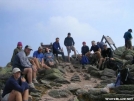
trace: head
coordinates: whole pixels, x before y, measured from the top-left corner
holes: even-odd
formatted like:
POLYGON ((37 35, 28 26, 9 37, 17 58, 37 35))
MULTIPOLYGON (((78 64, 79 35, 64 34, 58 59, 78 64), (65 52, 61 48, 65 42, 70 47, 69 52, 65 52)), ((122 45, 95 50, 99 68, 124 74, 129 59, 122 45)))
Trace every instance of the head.
POLYGON ((107 51, 107 44, 106 43, 103 45, 105 51, 106 49, 107 51))
POLYGON ((68 37, 71 37, 71 33, 68 33, 68 37))
POLYGON ((19 68, 15 67, 12 71, 13 75, 16 80, 20 78, 21 74, 21 72, 19 68))
POLYGON ((43 46, 43 42, 42 41, 40 45, 43 46))
POLYGON ((39 45, 38 52, 41 53, 42 53, 43 48, 40 46, 39 45))
POLYGON ((86 42, 81 43, 84 45, 82 46, 86 46, 86 42))
POLYGON ((96 46, 95 41, 93 41, 91 42, 92 46, 95 46, 95 44, 96 46))
POLYGON ((59 38, 56 38, 56 42, 59 43, 59 38))
POLYGON ((29 45, 26 45, 24 50, 26 54, 27 57, 30 53, 32 49, 29 45))
POLYGON ((49 48, 45 48, 45 51, 49 53, 50 49, 49 48))
POLYGON ((22 42, 18 42, 17 44, 17 48, 22 49, 22 42))
POLYGON ((132 32, 132 29, 128 29, 129 32, 132 32))

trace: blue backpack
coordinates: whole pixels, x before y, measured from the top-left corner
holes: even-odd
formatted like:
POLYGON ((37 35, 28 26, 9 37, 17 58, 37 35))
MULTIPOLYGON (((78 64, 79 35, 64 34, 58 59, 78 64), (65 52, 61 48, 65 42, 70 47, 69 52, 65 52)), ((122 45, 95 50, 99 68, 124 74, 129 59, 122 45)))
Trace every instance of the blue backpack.
POLYGON ((81 58, 80 62, 82 65, 87 64, 89 64, 89 61, 87 57, 86 56, 82 56, 82 60, 81 58))

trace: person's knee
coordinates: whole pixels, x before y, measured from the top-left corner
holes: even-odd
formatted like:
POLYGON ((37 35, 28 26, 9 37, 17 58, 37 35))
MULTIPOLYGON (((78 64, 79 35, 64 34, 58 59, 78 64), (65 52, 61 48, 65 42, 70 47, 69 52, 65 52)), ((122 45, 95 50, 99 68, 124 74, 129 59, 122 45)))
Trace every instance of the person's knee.
POLYGON ((12 90, 11 94, 16 94, 14 95, 21 96, 22 95, 21 92, 14 90, 12 90))
POLYGON ((32 73, 32 68, 29 68, 27 69, 28 73, 32 73))

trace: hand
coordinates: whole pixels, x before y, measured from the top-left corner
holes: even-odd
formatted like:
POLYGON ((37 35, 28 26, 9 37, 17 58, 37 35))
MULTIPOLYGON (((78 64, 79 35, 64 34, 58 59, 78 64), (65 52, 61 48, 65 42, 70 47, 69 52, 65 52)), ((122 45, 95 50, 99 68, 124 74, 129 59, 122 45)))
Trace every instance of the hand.
POLYGON ((51 56, 48 56, 48 58, 51 58, 51 56))
POLYGON ((21 82, 26 82, 25 78, 23 77, 21 77, 21 82))
POLYGON ((37 70, 35 66, 36 65, 32 65, 33 72, 34 70, 36 73, 37 70))

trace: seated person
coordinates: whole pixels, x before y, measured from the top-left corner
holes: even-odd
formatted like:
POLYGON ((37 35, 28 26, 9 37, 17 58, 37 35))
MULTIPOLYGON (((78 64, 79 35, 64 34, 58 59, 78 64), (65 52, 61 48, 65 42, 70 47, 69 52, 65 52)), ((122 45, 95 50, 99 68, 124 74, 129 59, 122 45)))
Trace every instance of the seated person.
POLYGON ((45 51, 46 49, 46 53, 44 55, 44 59, 47 65, 49 66, 53 66, 55 64, 54 61, 54 56, 52 52, 50 52, 50 49, 46 48, 45 51))
POLYGON ((63 49, 61 49, 59 42, 59 38, 56 38, 56 40, 53 44, 53 53, 57 55, 55 56, 58 57, 58 54, 61 54, 64 61, 65 61, 65 57, 64 54, 63 49))
POLYGON ((92 45, 89 52, 86 54, 89 58, 91 54, 91 51, 95 52, 93 54, 94 57, 95 55, 98 60, 101 58, 101 50, 99 46, 97 45, 96 45, 95 41, 90 42, 92 43, 92 45))
POLYGON ((79 55, 79 60, 81 60, 82 56, 86 55, 87 53, 88 55, 89 49, 89 48, 86 44, 86 42, 81 43, 84 45, 81 47, 81 51, 82 55, 79 55))
POLYGON ((101 51, 104 49, 103 44, 104 46, 104 42, 97 42, 97 45, 100 47, 101 51))
POLYGON ((38 50, 33 53, 33 58, 34 56, 32 64, 36 64, 38 70, 39 69, 44 68, 49 69, 51 68, 47 66, 44 62, 44 56, 42 52, 43 47, 42 49, 41 45, 38 49, 38 50))
POLYGON ((104 51, 103 49, 101 53, 102 57, 99 62, 98 68, 100 69, 102 62, 106 60, 108 58, 112 60, 115 60, 113 58, 113 54, 110 48, 107 48, 107 44, 105 44, 103 45, 104 49, 104 51))
POLYGON ((21 77, 21 72, 19 68, 14 68, 12 71, 13 75, 8 79, 5 85, 2 96, 2 101, 28 101, 29 93, 29 87, 24 77, 21 77))
POLYGON ((13 65, 13 61, 16 54, 22 50, 22 43, 20 42, 18 42, 17 47, 14 49, 13 54, 11 60, 11 65, 13 65))
POLYGON ((28 58, 28 56, 30 53, 32 49, 29 45, 26 45, 24 50, 21 51, 15 56, 13 64, 13 68, 18 67, 22 72, 22 74, 26 74, 29 86, 31 87, 29 88, 35 88, 34 84, 32 83, 38 83, 38 81, 36 79, 36 73, 37 71, 36 66, 31 64, 28 58))

